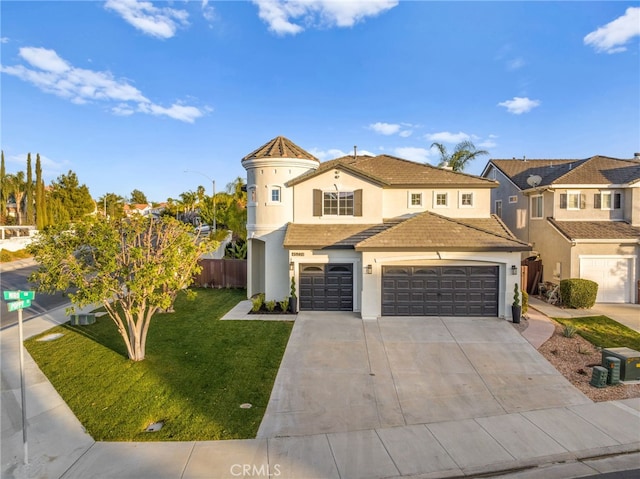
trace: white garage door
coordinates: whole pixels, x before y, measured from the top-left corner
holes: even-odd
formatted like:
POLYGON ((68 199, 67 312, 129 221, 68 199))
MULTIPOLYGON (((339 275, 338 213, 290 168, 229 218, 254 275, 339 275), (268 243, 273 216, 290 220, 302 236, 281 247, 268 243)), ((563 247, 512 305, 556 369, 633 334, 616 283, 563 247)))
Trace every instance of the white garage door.
POLYGON ((627 303, 631 302, 631 259, 618 257, 590 257, 588 258, 580 258, 580 277, 584 279, 588 279, 598 283, 599 287, 596 301, 604 303, 627 303))

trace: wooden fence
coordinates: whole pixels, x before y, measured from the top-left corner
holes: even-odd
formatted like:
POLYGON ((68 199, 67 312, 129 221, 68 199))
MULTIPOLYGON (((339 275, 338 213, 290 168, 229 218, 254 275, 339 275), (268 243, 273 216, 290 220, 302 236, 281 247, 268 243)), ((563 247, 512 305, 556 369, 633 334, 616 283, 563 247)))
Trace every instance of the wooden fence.
POLYGON ((201 259, 198 263, 202 266, 202 270, 199 274, 194 276, 194 285, 211 287, 216 288, 246 288, 247 282, 247 260, 231 259, 201 259))

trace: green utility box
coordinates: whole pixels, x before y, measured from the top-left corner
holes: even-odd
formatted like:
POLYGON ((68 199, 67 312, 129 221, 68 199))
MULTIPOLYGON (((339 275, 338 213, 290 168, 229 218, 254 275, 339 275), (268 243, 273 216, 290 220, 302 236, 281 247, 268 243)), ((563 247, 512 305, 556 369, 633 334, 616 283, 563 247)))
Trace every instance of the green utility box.
POLYGON ((604 361, 603 367, 605 367, 608 371, 607 384, 612 385, 619 384, 620 380, 620 366, 621 362, 619 358, 607 356, 604 361))
POLYGON ((612 357, 620 359, 620 380, 625 381, 629 381, 640 380, 640 352, 626 347, 619 347, 617 348, 608 348, 602 350, 602 363, 604 367, 607 356, 608 357, 612 357))
POLYGON ((95 315, 96 314, 90 313, 86 314, 72 314, 70 317, 70 324, 75 326, 80 325, 87 325, 94 324, 96 320, 95 315))
POLYGON ((592 377, 589 384, 595 387, 602 388, 606 387, 607 383, 607 379, 608 373, 607 369, 601 366, 596 366, 593 368, 592 377))

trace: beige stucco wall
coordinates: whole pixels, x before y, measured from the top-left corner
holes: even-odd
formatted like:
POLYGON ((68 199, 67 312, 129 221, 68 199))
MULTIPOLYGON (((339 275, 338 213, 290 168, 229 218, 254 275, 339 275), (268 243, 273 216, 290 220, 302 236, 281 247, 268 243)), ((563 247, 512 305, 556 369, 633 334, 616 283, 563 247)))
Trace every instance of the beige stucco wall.
POLYGON ((633 188, 628 188, 624 190, 624 202, 623 200, 625 211, 625 220, 629 222, 634 226, 640 226, 640 187, 635 187, 633 188))
POLYGON ((391 218, 426 211, 431 211, 444 216, 459 218, 467 218, 488 217, 490 213, 490 204, 491 192, 489 188, 444 188, 435 190, 431 188, 384 188, 383 193, 383 218, 391 218), (434 205, 434 191, 448 194, 448 207, 439 207, 434 205), (469 207, 460 205, 460 193, 473 193, 473 205, 469 207), (410 193, 418 193, 422 195, 422 207, 415 207, 410 205, 410 193))
POLYGON ((370 264, 372 265, 372 274, 366 274, 362 276, 362 300, 361 315, 363 319, 375 319, 381 315, 382 266, 395 265, 436 265, 440 266, 451 265, 499 265, 498 315, 506 319, 511 319, 511 308, 514 285, 519 282, 520 274, 520 252, 422 252, 390 251, 388 252, 362 252, 362 262, 363 268, 370 264), (518 275, 512 275, 510 271, 512 264, 518 268, 518 275))
POLYGON ((379 186, 352 174, 341 171, 336 175, 335 170, 331 170, 298 184, 293 187, 293 202, 294 208, 293 221, 300 224, 347 223, 358 223, 362 224, 382 222, 383 201, 382 190, 379 186), (363 189, 363 215, 359 217, 349 216, 342 217, 338 216, 313 216, 313 189, 325 191, 353 191, 363 189))
POLYGON ((557 282, 561 279, 569 278, 571 268, 571 242, 562 235, 544 219, 542 220, 531 220, 535 225, 531 230, 530 241, 533 247, 533 250, 539 253, 544 267, 543 274, 543 281, 557 282))

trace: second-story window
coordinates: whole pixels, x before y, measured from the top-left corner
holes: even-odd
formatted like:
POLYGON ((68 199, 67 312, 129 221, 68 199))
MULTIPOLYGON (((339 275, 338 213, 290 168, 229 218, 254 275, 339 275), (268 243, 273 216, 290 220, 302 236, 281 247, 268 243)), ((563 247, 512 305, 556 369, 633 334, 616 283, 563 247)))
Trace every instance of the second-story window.
POLYGON ((323 196, 323 214, 327 215, 350 216, 354 215, 354 192, 325 192, 323 196))
POLYGON ((461 193, 460 196, 460 206, 463 207, 473 207, 473 193, 461 193))
POLYGON ((531 196, 531 204, 530 215, 532 219, 538 219, 543 218, 543 196, 541 195, 531 196))
POLYGON ((440 207, 440 208, 449 206, 448 205, 448 194, 446 193, 436 193, 438 192, 434 193, 434 207, 440 207))
POLYGON ((409 202, 410 207, 421 207, 422 205, 422 193, 410 193, 409 202))
POLYGON ((274 203, 279 203, 281 200, 281 188, 276 186, 272 187, 271 188, 270 201, 274 203))

